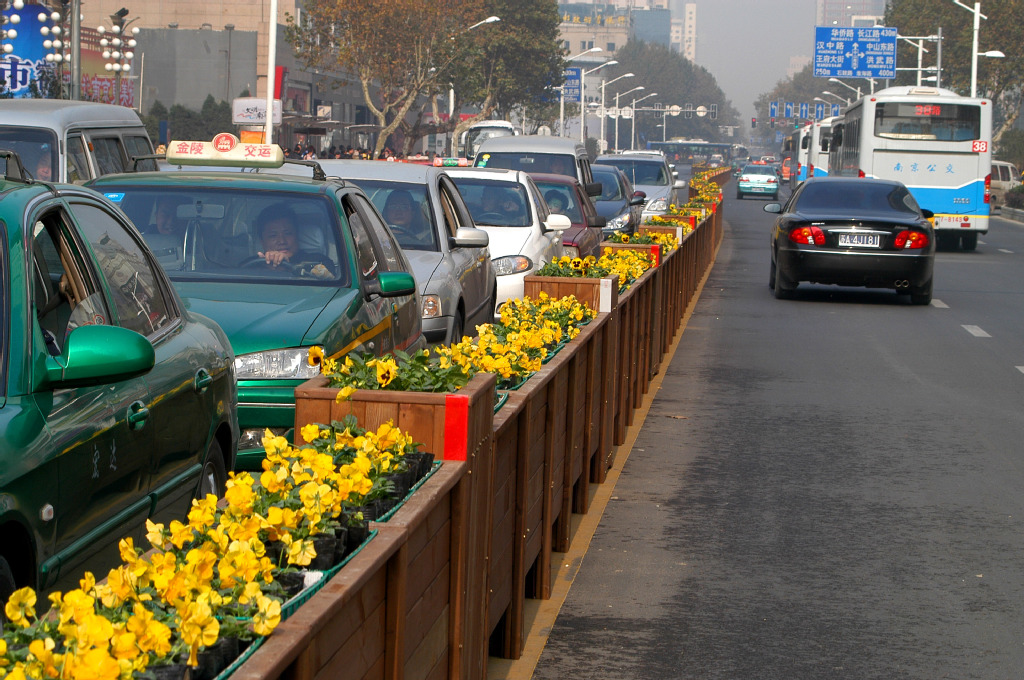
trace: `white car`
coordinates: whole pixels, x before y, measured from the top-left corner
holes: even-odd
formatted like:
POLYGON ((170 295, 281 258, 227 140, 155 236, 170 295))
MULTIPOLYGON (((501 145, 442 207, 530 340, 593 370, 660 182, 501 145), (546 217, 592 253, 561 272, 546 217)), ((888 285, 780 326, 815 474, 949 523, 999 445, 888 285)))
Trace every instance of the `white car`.
POLYGON ((531 177, 523 171, 476 168, 470 169, 449 168, 448 175, 453 179, 469 208, 476 226, 489 234, 489 248, 497 280, 497 309, 508 299, 522 297, 524 290, 524 278, 549 262, 563 255, 561 232, 570 227, 569 217, 549 212, 547 205, 531 177))

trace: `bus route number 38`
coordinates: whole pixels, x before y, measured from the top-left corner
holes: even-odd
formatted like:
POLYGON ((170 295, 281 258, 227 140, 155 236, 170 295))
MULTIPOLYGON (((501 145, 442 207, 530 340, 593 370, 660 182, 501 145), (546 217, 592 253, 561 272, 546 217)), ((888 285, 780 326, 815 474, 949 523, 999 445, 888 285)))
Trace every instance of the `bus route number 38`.
POLYGON ((983 153, 988 152, 988 142, 985 140, 974 140, 972 143, 972 152, 983 153))

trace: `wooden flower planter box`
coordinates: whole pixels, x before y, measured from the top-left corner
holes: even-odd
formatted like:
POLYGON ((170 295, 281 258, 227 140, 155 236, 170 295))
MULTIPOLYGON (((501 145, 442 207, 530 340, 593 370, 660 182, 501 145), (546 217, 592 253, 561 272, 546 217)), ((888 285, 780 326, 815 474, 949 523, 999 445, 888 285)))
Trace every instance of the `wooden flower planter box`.
POLYGON ((493 551, 504 549, 499 545, 503 537, 492 537, 491 513, 495 506, 493 432, 493 413, 496 378, 493 374, 479 373, 464 388, 453 394, 437 394, 365 390, 357 390, 346 402, 335 402, 337 389, 327 387, 325 377, 314 378, 296 388, 296 422, 299 428, 308 423, 329 423, 352 413, 363 427, 374 428, 389 420, 408 433, 427 450, 446 461, 465 461, 470 482, 464 494, 467 510, 461 535, 465 537, 461 564, 463 584, 461 591, 464 612, 460 629, 462 656, 461 668, 468 674, 460 677, 481 677, 486 664, 487 650, 488 562, 493 551))
POLYGON ((469 480, 467 462, 447 462, 442 465, 386 524, 372 523, 377 535, 334 578, 284 622, 245 663, 232 674, 232 680, 263 680, 286 677, 292 680, 385 678, 389 679, 484 678, 486 666, 474 665, 464 642, 467 637, 466 569, 469 480))
POLYGON ((536 299, 542 291, 555 298, 559 298, 571 295, 597 312, 613 312, 617 305, 619 283, 617 275, 609 278, 555 277, 529 275, 524 278, 524 296, 536 299))

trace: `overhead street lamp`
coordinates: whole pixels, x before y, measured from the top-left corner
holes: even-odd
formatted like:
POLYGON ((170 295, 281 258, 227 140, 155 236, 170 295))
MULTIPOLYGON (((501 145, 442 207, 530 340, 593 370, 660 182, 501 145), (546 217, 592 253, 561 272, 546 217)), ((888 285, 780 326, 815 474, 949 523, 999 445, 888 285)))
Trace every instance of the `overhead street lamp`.
POLYGON ((653 92, 640 98, 633 100, 632 107, 632 121, 631 140, 630 144, 631 150, 635 150, 636 144, 636 121, 637 117, 636 104, 641 101, 656 96, 658 92, 653 92))
POLYGON ((855 87, 848 85, 842 80, 834 77, 828 78, 828 82, 835 83, 839 84, 856 93, 858 98, 862 97, 861 96, 861 91, 860 87, 855 87))
MULTIPOLYGON (((564 114, 565 108, 564 91, 564 87, 561 89, 560 98, 559 136, 564 136, 564 114)), ((603 49, 595 46, 583 52, 568 58, 564 61, 570 62, 591 53, 602 52, 603 49)), ((582 99, 582 90, 581 93, 581 108, 583 104, 582 99)))
POLYGON ((128 8, 122 8, 110 16, 112 24, 110 30, 111 38, 106 38, 107 30, 102 24, 97 29, 101 36, 100 45, 103 49, 102 56, 106 61, 104 68, 114 74, 115 82, 114 104, 120 104, 121 96, 122 76, 130 72, 132 68, 131 63, 135 56, 134 50, 137 45, 136 37, 140 31, 139 27, 128 28, 138 17, 126 21, 129 12, 128 8))
POLYGON ((824 91, 820 94, 834 97, 839 100, 845 103, 846 106, 848 106, 852 103, 850 99, 836 94, 829 91, 824 91))
POLYGON ((626 73, 615 78, 609 81, 602 81, 600 86, 601 92, 601 99, 600 106, 601 112, 599 152, 603 152, 606 145, 605 124, 606 117, 605 102, 605 87, 619 80, 630 77, 634 77, 634 73, 626 73))
POLYGON ((586 112, 585 89, 585 80, 586 76, 599 70, 605 67, 618 64, 618 60, 609 60, 590 70, 583 72, 581 76, 580 89, 580 97, 581 101, 580 110, 580 118, 581 132, 580 139, 581 143, 585 143, 585 122, 586 112))
POLYGON ((624 92, 616 93, 616 108, 619 112, 619 116, 616 117, 616 125, 614 145, 617 152, 619 149, 619 120, 621 117, 621 110, 619 107, 619 97, 622 95, 629 94, 636 91, 640 91, 645 89, 644 86, 638 86, 624 92))
POLYGON ((979 51, 979 40, 980 20, 989 18, 981 13, 981 2, 975 2, 973 8, 957 0, 953 0, 955 4, 973 13, 973 29, 972 52, 971 75, 971 97, 977 97, 977 84, 978 56, 982 56, 996 58, 1002 58, 1006 55, 999 50, 992 50, 981 53, 979 51))
MULTIPOLYGON (((448 103, 449 115, 449 125, 452 125, 449 141, 448 156, 454 157, 456 152, 456 143, 455 126, 451 124, 455 114, 455 94, 453 85, 449 83, 448 103)), ((491 15, 487 18, 472 25, 460 32, 460 34, 468 32, 480 26, 501 21, 500 17, 491 15)))

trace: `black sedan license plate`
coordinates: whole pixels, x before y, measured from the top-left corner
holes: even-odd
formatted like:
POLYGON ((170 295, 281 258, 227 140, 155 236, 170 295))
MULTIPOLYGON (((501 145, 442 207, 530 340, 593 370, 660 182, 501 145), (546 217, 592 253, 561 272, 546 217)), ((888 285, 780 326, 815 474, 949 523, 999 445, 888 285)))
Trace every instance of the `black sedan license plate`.
POLYGON ((880 247, 880 238, 879 234, 866 234, 840 233, 838 242, 839 246, 865 247, 876 248, 880 247))

